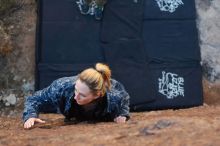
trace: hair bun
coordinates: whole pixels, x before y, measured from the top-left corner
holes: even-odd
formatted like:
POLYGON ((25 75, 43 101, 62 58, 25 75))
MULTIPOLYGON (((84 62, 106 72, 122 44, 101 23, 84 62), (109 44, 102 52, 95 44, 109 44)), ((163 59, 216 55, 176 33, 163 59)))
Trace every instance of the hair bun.
POLYGON ((108 89, 110 89, 111 83, 110 85, 111 72, 110 68, 106 65, 102 63, 98 63, 95 65, 95 69, 101 74, 103 78, 105 83, 107 83, 108 89))

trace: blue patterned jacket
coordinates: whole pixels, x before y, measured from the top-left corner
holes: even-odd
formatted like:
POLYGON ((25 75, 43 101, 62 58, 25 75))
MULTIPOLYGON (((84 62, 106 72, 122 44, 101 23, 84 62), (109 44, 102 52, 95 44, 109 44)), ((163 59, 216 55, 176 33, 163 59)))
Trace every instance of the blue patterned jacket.
MULTIPOLYGON (((65 77, 55 80, 51 85, 44 89, 36 92, 33 96, 28 96, 26 99, 24 106, 23 116, 23 120, 24 122, 28 119, 32 117, 38 117, 39 113, 42 112, 51 112, 62 113, 65 117, 65 115, 69 110, 71 107, 71 100, 74 95, 74 91, 75 83, 77 79, 77 76, 74 76, 70 77, 65 77)), ((113 79, 111 79, 112 86, 110 91, 107 91, 107 101, 106 114, 110 112, 110 114, 114 112, 114 117, 121 116, 125 116, 129 119, 129 100, 130 96, 129 95, 125 90, 122 84, 117 81, 113 79)))

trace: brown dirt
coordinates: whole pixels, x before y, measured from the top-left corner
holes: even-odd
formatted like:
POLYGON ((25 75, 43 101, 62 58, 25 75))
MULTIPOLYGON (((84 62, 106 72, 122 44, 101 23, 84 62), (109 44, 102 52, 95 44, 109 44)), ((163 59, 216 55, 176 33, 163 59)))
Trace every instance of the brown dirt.
POLYGON ((205 79, 203 79, 203 86, 204 102, 209 105, 214 105, 219 106, 220 104, 220 85, 219 81, 218 83, 212 83, 208 81, 205 79))
POLYGON ((200 107, 178 110, 170 110, 156 111, 137 113, 131 113, 131 119, 125 124, 117 124, 112 122, 108 123, 91 123, 85 122, 72 124, 64 123, 62 115, 50 114, 42 114, 40 118, 46 119, 47 123, 41 125, 39 124, 34 128, 30 130, 24 130, 20 118, 14 118, 0 117, 0 145, 42 145, 47 146, 52 145, 63 146, 67 145, 82 146, 88 145, 97 146, 116 146, 120 145, 127 146, 188 146, 192 145, 195 146, 220 146, 220 106, 210 106, 206 105, 200 107))

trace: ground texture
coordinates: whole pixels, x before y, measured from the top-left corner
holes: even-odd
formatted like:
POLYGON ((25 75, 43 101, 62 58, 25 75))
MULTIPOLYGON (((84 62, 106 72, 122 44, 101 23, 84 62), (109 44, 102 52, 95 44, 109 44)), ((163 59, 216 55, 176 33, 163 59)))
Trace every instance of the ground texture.
POLYGON ((90 145, 93 146, 120 146, 118 145, 127 146, 220 146, 220 106, 211 106, 205 105, 199 107, 187 109, 175 110, 169 110, 135 113, 131 113, 131 119, 125 124, 117 124, 112 122, 108 123, 91 123, 87 122, 75 123, 64 123, 62 115, 50 114, 42 114, 41 117, 47 121, 46 123, 41 125, 39 124, 31 130, 23 130, 22 123, 19 117, 16 118, 0 117, 0 145, 26 145, 30 146, 39 145, 50 146, 48 145, 63 146, 67 145, 82 146, 90 145))

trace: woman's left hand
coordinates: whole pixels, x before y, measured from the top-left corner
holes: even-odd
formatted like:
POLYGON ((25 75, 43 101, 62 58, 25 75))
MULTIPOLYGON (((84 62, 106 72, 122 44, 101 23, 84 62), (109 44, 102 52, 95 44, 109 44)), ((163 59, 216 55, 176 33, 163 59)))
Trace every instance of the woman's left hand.
POLYGON ((126 121, 126 117, 124 116, 119 116, 115 118, 114 121, 114 122, 119 123, 125 123, 126 121))

